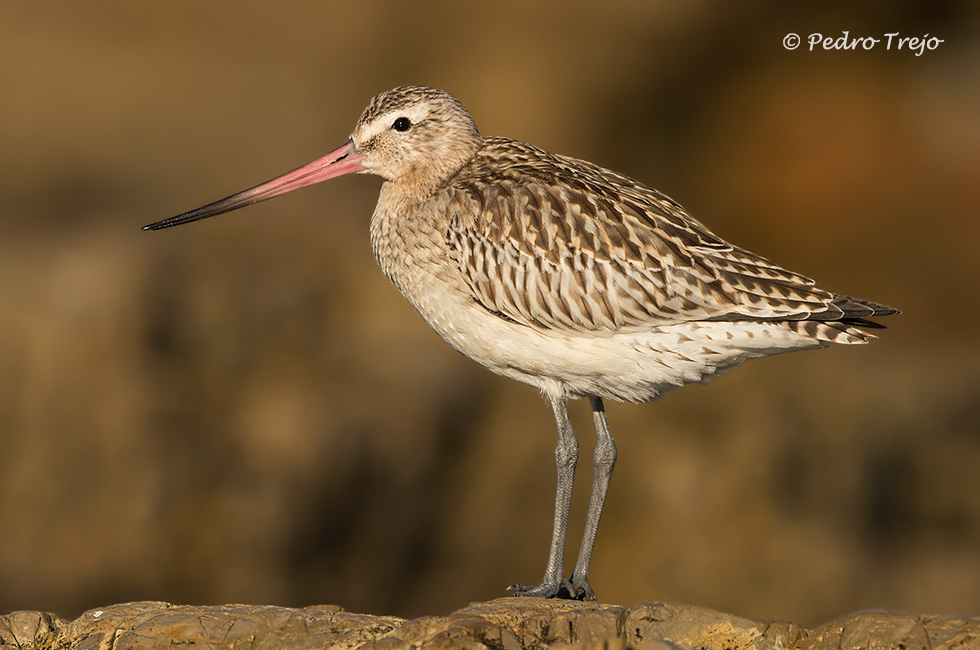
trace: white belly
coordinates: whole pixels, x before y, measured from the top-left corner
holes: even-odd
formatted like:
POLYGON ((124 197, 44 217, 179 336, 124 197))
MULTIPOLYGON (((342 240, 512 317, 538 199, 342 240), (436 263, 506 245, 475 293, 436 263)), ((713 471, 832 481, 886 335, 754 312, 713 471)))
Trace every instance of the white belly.
POLYGON ((429 278, 421 290, 406 292, 406 296, 430 325, 449 343, 463 354, 497 373, 537 387, 549 395, 572 397, 595 396, 622 401, 641 402, 655 400, 673 389, 689 383, 704 382, 750 359, 788 351, 823 347, 827 344, 796 333, 777 323, 745 322, 690 322, 619 333, 589 332, 569 332, 534 328, 509 321, 489 312, 467 295, 434 278, 429 278))

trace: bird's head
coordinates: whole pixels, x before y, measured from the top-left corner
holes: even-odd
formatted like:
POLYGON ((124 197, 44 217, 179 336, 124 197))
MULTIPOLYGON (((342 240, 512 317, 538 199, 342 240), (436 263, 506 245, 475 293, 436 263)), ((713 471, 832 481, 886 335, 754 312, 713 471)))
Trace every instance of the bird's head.
POLYGON ((391 182, 407 185, 411 191, 420 193, 437 186, 452 175, 472 157, 480 146, 481 138, 470 115, 455 97, 443 91, 417 86, 407 86, 390 90, 375 97, 360 118, 349 141, 330 153, 302 167, 247 190, 189 212, 145 226, 144 230, 156 230, 207 218, 275 197, 288 192, 349 173, 373 173, 391 182))
POLYGON ((376 174, 389 181, 424 186, 432 186, 451 176, 473 156, 479 147, 482 139, 471 116, 457 99, 447 92, 424 87, 408 86, 394 89, 381 94, 373 99, 360 118, 351 137, 354 148, 364 157, 361 164, 366 172, 376 174))

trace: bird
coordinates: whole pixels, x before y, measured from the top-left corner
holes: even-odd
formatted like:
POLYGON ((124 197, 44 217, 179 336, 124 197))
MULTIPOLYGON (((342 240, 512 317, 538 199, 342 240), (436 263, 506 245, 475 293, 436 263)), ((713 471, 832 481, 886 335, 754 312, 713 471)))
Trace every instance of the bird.
POLYGON ((430 326, 457 351, 496 373, 538 388, 549 401, 557 423, 557 490, 550 550, 541 584, 516 583, 507 588, 514 596, 595 600, 589 581, 589 566, 617 452, 605 412, 604 400, 649 403, 686 384, 705 382, 753 358, 838 344, 863 344, 874 338, 866 329, 884 328, 872 318, 901 313, 894 307, 817 288, 814 281, 720 238, 668 196, 628 177, 586 161, 551 153, 510 138, 482 136, 469 112, 452 93, 421 86, 402 86, 379 94, 370 101, 345 144, 317 160, 274 179, 189 212, 144 226, 143 230, 159 230, 212 217, 344 174, 371 174, 382 177, 379 199, 370 222, 370 244, 383 272, 430 326), (588 398, 595 425, 594 478, 581 546, 570 576, 565 575, 564 560, 572 487, 580 449, 568 415, 567 401, 588 398))

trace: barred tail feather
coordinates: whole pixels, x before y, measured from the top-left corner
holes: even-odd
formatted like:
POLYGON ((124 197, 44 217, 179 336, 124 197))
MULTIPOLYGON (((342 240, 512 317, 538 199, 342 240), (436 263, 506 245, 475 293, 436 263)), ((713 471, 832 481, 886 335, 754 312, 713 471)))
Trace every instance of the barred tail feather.
MULTIPOLYGON (((800 335, 820 341, 841 344, 866 344, 877 337, 862 330, 854 325, 858 325, 847 319, 836 321, 819 321, 815 320, 795 321, 784 322, 786 327, 800 335)), ((873 324, 874 327, 883 327, 877 324, 873 324)))

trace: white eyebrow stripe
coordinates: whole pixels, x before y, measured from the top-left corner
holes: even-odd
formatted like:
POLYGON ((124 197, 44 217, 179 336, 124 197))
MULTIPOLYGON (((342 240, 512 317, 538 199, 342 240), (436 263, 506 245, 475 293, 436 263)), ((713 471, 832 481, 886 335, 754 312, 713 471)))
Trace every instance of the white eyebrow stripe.
POLYGON ((368 141, 384 131, 391 128, 395 120, 400 117, 407 117, 413 125, 426 119, 429 115, 429 108, 419 105, 410 105, 386 112, 368 123, 360 125, 355 130, 356 139, 362 142, 368 141))

